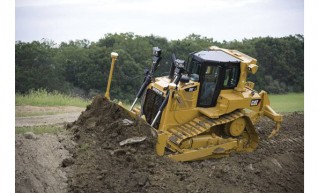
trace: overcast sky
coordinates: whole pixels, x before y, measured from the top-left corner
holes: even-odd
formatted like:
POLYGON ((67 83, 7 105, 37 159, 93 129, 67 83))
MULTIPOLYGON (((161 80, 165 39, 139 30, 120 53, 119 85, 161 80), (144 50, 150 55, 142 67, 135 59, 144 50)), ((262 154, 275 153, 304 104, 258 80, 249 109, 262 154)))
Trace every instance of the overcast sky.
POLYGON ((81 39, 87 39, 91 41, 96 41, 101 38, 107 33, 111 33, 132 32, 139 35, 148 35, 152 34, 168 38, 170 40, 181 39, 192 33, 199 34, 203 36, 211 37, 218 41, 229 40, 266 36, 279 37, 297 34, 304 34, 304 0, 191 0, 187 1, 183 0, 16 0, 15 9, 15 40, 27 41, 40 40, 44 38, 57 42, 81 39))

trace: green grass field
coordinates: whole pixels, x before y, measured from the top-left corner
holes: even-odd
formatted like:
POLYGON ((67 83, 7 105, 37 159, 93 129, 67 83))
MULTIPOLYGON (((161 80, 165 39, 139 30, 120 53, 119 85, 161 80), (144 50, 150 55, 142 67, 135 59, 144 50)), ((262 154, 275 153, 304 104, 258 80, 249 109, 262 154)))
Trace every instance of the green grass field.
POLYGON ((26 95, 16 94, 15 99, 15 105, 18 106, 24 105, 39 106, 69 106, 86 107, 91 101, 83 99, 83 98, 76 97, 72 97, 58 92, 48 92, 45 90, 32 90, 26 95))
POLYGON ((288 93, 290 94, 276 95, 269 95, 271 106, 275 111, 280 112, 289 112, 300 111, 304 111, 304 93, 288 93))

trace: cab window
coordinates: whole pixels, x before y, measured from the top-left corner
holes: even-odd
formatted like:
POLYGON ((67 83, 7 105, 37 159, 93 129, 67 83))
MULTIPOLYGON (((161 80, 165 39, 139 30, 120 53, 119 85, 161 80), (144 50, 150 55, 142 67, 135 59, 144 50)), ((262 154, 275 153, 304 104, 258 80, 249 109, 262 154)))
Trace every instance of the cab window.
POLYGON ((200 74, 200 70, 201 66, 200 62, 196 61, 197 60, 192 60, 188 70, 189 73, 190 71, 190 74, 200 74))
POLYGON ((218 78, 219 74, 219 68, 216 66, 207 66, 204 74, 204 78, 202 78, 201 82, 201 86, 199 96, 199 106, 212 106, 213 104, 214 96, 218 78))
POLYGON ((232 66, 234 67, 229 67, 225 69, 225 73, 223 85, 224 88, 232 88, 236 87, 239 79, 239 66, 232 66))

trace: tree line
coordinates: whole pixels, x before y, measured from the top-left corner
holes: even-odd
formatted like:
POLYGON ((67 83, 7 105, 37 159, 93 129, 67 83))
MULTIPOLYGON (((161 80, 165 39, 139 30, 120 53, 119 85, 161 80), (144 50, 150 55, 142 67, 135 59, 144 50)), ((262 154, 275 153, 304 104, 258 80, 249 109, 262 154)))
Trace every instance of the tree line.
POLYGON ((180 40, 173 40, 169 41, 165 38, 152 35, 148 36, 142 36, 131 33, 107 34, 96 42, 91 42, 86 39, 59 43, 47 40, 28 42, 15 41, 15 88, 17 93, 26 93, 31 89, 45 89, 49 91, 57 91, 68 94, 89 97, 105 92, 111 62, 110 53, 114 51, 119 54, 118 60, 115 66, 111 90, 111 97, 127 102, 133 99, 143 80, 145 68, 150 68, 151 62, 152 47, 159 46, 162 50, 163 59, 156 73, 157 76, 167 75, 170 67, 172 53, 176 54, 177 58, 187 60, 189 53, 196 51, 204 50, 213 45, 218 47, 238 50, 248 55, 257 59, 259 67, 258 71, 255 75, 249 76, 249 80, 256 83, 255 89, 259 91, 263 89, 271 93, 304 92, 304 39, 303 35, 292 35, 285 37, 276 38, 270 37, 261 37, 248 39, 218 42, 211 38, 205 37, 195 34, 191 34, 185 38, 180 40))

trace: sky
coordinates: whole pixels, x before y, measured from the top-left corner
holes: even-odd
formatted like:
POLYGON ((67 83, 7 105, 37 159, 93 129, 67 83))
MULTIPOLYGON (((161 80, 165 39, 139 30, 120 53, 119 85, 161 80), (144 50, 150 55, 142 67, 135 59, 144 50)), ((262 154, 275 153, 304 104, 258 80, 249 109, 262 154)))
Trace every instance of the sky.
POLYGON ((16 0, 15 7, 15 40, 27 41, 40 40, 43 38, 57 42, 81 39, 87 39, 91 41, 96 41, 103 37, 106 33, 119 33, 132 32, 135 34, 144 36, 152 34, 158 36, 165 37, 169 40, 183 39, 188 35, 193 33, 208 37, 218 41, 242 40, 243 38, 262 37, 267 36, 280 37, 297 34, 304 34, 304 0, 194 0, 189 1, 181 0, 16 0))

